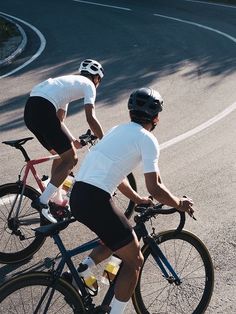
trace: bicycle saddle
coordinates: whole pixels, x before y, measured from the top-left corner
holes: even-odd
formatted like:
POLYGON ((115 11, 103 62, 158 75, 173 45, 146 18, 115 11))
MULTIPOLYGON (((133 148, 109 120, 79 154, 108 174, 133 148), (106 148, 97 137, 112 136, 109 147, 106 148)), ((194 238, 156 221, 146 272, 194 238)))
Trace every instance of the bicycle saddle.
POLYGON ((26 142, 33 139, 33 137, 28 137, 26 138, 25 138, 20 139, 16 140, 5 141, 1 142, 7 145, 9 145, 13 147, 17 147, 17 146, 25 144, 26 142))
POLYGON ((33 229, 31 229, 37 233, 44 235, 45 236, 51 236, 55 234, 60 232, 60 231, 65 229, 69 224, 76 221, 76 219, 72 218, 74 219, 71 219, 60 222, 53 224, 46 225, 33 229))

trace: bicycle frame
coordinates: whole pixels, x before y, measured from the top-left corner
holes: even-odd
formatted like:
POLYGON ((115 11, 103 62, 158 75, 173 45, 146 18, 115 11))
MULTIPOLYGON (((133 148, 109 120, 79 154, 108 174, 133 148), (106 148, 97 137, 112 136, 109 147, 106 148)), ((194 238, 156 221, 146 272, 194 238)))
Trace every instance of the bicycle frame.
MULTIPOLYGON (((99 246, 101 242, 99 238, 96 238, 81 245, 71 250, 66 250, 66 249, 59 235, 60 234, 54 234, 52 237, 55 243, 58 247, 60 252, 61 252, 62 256, 61 260, 55 270, 55 281, 60 277, 64 268, 65 264, 67 265, 79 289, 81 295, 85 306, 90 308, 92 305, 92 300, 91 296, 85 287, 84 283, 80 277, 71 259, 73 257, 77 255, 93 249, 99 246)), ((109 305, 114 295, 114 285, 115 281, 110 284, 110 285, 103 300, 102 305, 107 304, 109 305)), ((41 299, 45 296, 43 295, 41 299)))
POLYGON ((177 285, 181 284, 181 281, 179 277, 176 273, 171 265, 153 238, 154 237, 148 236, 149 237, 145 238, 144 243, 148 245, 151 249, 151 254, 162 272, 164 277, 165 278, 170 282, 172 283, 173 282, 177 285), (169 273, 172 274, 173 277, 170 276, 169 273))
POLYGON ((52 155, 50 156, 41 158, 27 161, 26 164, 25 172, 22 180, 24 187, 26 184, 26 183, 29 172, 31 172, 37 183, 42 193, 44 191, 45 187, 43 184, 41 179, 40 179, 34 166, 38 164, 46 162, 50 160, 58 159, 60 157, 57 155, 52 155))
MULTIPOLYGON (((80 254, 98 247, 101 243, 100 239, 96 238, 85 243, 73 249, 69 250, 66 249, 58 233, 54 233, 51 237, 52 237, 59 250, 61 253, 61 259, 59 263, 54 272, 53 283, 60 278, 66 263, 78 287, 83 300, 85 307, 93 306, 91 296, 84 286, 84 283, 80 277, 71 259, 73 257, 80 254)), ((144 242, 144 247, 149 246, 151 250, 151 253, 162 273, 164 278, 166 278, 170 283, 174 283, 177 285, 181 283, 180 279, 154 239, 152 235, 148 234, 148 232, 144 223, 140 223, 134 227, 134 229, 140 241, 141 237, 144 242), (168 275, 171 274, 172 276, 168 275)), ((114 286, 117 276, 116 276, 114 281, 110 285, 108 289, 102 302, 102 305, 109 305, 114 295, 114 286)), ((54 294, 53 289, 51 294, 54 294)), ((46 295, 46 292, 41 299, 46 295)), ((120 271, 122 264, 119 270, 120 271)))
POLYGON ((181 283, 181 281, 179 277, 176 273, 166 257, 165 256, 154 239, 152 235, 149 234, 146 228, 145 223, 142 222, 135 226, 134 229, 136 233, 139 240, 142 238, 144 243, 144 246, 149 246, 151 250, 151 254, 162 272, 164 277, 165 278, 170 282, 175 282, 177 285, 181 283), (168 274, 172 274, 173 278, 170 275, 168 274))
MULTIPOLYGON (((19 179, 18 181, 21 185, 22 187, 19 201, 18 205, 16 209, 15 217, 14 218, 18 219, 19 211, 21 207, 24 192, 27 182, 27 178, 30 172, 31 172, 41 192, 43 192, 45 188, 44 184, 43 184, 41 179, 40 179, 34 166, 38 164, 46 162, 52 160, 57 159, 60 157, 57 155, 53 155, 45 157, 44 157, 37 159, 32 160, 28 159, 26 161, 26 165, 21 169, 25 168, 24 173, 22 180, 21 179, 19 174, 19 179)), ((18 194, 14 200, 10 211, 8 216, 8 220, 10 218, 15 205, 18 198, 18 194)), ((25 224, 22 220, 21 225, 25 224)), ((31 219, 30 223, 34 222, 31 219)), ((25 223, 28 224, 28 223, 29 222, 25 223)))

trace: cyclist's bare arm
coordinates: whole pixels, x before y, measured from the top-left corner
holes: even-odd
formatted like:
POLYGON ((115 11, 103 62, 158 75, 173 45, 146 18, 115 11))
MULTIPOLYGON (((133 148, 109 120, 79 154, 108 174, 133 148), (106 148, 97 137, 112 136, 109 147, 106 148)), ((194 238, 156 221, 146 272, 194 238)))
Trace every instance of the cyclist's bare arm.
POLYGON ((78 149, 81 147, 80 143, 73 135, 67 127, 64 122, 66 117, 66 111, 62 109, 59 109, 57 112, 57 116, 58 118, 61 122, 61 127, 63 131, 67 136, 73 144, 77 150, 78 149))
POLYGON ((194 211, 192 207, 193 203, 192 200, 186 197, 180 198, 172 194, 168 189, 162 182, 160 174, 155 172, 150 172, 152 173, 145 173, 145 180, 147 189, 150 194, 151 195, 159 202, 166 205, 179 209, 181 211, 186 211, 191 217, 194 211))
POLYGON ((123 194, 128 198, 134 202, 135 204, 150 203, 151 203, 151 200, 147 197, 142 197, 133 189, 129 183, 129 182, 126 177, 118 187, 118 188, 122 194, 123 194))
POLYGON ((86 119, 88 123, 90 128, 95 135, 100 139, 103 137, 104 133, 100 124, 97 118, 96 119, 95 109, 94 105, 90 104, 86 104, 85 107, 85 109, 86 119))
POLYGON ((56 113, 58 118, 61 122, 65 122, 64 121, 66 117, 66 111, 62 109, 58 109, 57 113, 56 113))

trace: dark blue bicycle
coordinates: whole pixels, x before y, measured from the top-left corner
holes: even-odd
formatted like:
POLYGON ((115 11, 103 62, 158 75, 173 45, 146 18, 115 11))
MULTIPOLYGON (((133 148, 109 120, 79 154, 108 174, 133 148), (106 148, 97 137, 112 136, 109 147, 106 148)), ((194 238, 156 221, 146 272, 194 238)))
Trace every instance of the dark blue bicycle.
MULTIPOLYGON (((185 222, 185 215, 172 208, 166 209, 161 205, 150 207, 136 207, 137 214, 134 218, 136 224, 134 229, 139 239, 143 241, 142 251, 145 259, 132 300, 136 312, 140 314, 175 313, 204 313, 211 299, 214 283, 214 273, 212 261, 208 251, 204 244, 193 234, 183 229, 185 222), (178 228, 156 234, 154 228, 151 234, 147 231, 146 222, 159 215, 173 214, 177 212, 180 214, 180 222, 178 228)), ((55 259, 50 260, 49 271, 27 272, 12 278, 0 287, 0 312, 5 314, 16 313, 24 314, 49 313, 65 314, 76 313, 101 313, 94 303, 93 297, 76 270, 71 258, 79 254, 92 249, 101 244, 98 238, 88 242, 72 250, 67 250, 62 241, 59 232, 76 220, 72 219, 55 224, 43 226, 36 229, 36 233, 52 237, 61 252, 60 260, 57 264, 55 259), (61 276, 66 264, 69 269, 76 283, 76 287, 61 276)), ((114 294, 114 280, 110 285, 102 303, 103 307, 109 304, 114 294)))

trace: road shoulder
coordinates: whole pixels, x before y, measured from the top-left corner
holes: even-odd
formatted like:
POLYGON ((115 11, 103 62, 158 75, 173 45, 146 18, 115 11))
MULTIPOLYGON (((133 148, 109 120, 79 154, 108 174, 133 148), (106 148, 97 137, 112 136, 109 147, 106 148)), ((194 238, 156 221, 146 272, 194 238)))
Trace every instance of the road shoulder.
POLYGON ((11 25, 14 29, 15 30, 13 35, 8 38, 8 39, 1 43, 0 50, 0 67, 2 67, 9 64, 19 55, 23 52, 27 43, 27 38, 26 34, 24 30, 21 26, 10 19, 2 15, 0 15, 1 19, 2 19, 11 24, 11 25))

